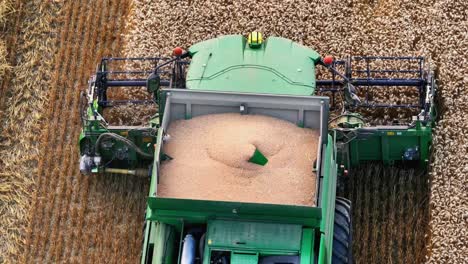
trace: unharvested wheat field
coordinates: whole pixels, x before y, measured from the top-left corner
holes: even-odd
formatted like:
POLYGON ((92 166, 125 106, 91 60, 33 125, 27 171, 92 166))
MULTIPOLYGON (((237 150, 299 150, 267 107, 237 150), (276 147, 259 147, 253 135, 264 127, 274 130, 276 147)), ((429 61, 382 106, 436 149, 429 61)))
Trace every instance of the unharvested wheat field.
POLYGON ((270 35, 287 37, 315 49, 323 55, 331 54, 342 58, 348 55, 426 56, 431 62, 439 79, 439 122, 436 128, 432 161, 428 171, 415 171, 399 168, 383 169, 374 163, 359 168, 346 179, 346 186, 338 190, 339 194, 350 198, 353 202, 354 256, 356 263, 463 263, 468 259, 467 238, 468 203, 467 196, 468 151, 467 138, 468 94, 467 90, 468 8, 464 1, 278 1, 273 0, 252 2, 234 1, 206 1, 82 0, 74 1, 0 0, 0 187, 0 263, 137 263, 140 257, 145 200, 148 190, 148 180, 117 175, 83 176, 78 171, 79 152, 77 143, 80 130, 79 98, 100 59, 107 56, 167 56, 174 46, 187 47, 196 42, 223 34, 245 34, 256 29, 270 35))

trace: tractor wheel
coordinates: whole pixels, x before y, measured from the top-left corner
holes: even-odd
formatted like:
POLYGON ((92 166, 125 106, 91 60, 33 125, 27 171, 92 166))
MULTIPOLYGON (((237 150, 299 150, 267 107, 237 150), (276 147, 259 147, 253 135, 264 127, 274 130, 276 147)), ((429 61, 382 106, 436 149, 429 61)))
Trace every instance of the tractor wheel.
POLYGON ((334 232, 333 241, 332 264, 349 264, 353 263, 352 252, 352 232, 351 209, 351 202, 347 199, 340 197, 336 197, 335 209, 334 232))

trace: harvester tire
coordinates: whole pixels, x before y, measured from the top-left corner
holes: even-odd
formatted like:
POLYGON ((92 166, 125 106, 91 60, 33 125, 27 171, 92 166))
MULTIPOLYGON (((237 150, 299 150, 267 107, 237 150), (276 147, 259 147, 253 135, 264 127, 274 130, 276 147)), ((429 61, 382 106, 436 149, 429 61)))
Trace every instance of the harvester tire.
POLYGON ((340 197, 336 197, 335 209, 334 232, 333 241, 332 264, 349 264, 353 263, 352 252, 352 239, 351 202, 347 199, 340 197))

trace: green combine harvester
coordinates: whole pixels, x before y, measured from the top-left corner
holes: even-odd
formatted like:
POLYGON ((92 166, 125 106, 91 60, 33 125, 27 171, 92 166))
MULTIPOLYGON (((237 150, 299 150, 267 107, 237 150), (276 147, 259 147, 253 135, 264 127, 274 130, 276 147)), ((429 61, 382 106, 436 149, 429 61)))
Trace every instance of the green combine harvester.
MULTIPOLYGON (((84 96, 82 117, 83 127, 79 142, 81 155, 80 169, 83 174, 114 173, 150 178, 150 190, 148 195, 141 263, 265 264, 352 263, 352 241, 351 204, 349 200, 336 196, 337 186, 355 167, 366 162, 379 161, 386 165, 400 163, 418 167, 428 166, 435 114, 434 98, 436 87, 432 72, 424 67, 424 57, 351 57, 344 60, 336 60, 328 56, 323 58, 315 51, 285 38, 271 37, 264 40, 260 33, 254 32, 247 37, 239 35, 227 35, 194 44, 186 51, 176 47, 171 58, 104 58, 98 66, 96 74, 89 82, 89 88, 84 96), (168 126, 172 121, 219 113, 236 113, 246 115, 265 115, 289 121, 303 127, 319 131, 319 147, 309 151, 317 151, 317 160, 313 163, 317 178, 315 207, 286 205, 166 198, 158 196, 158 179, 161 164, 172 158, 162 152, 168 126), (113 126, 107 123, 103 110, 125 104, 142 104, 158 112, 147 121, 148 126, 113 126), (405 122, 380 125, 368 125, 366 113, 380 110, 413 113, 405 122), (372 101, 382 92, 394 88, 403 90, 417 97, 416 103, 372 101), (130 100, 112 100, 110 90, 122 88, 146 89, 148 96, 130 100), (316 69, 319 65, 330 78, 317 80, 316 69), (388 69, 390 65, 410 65, 400 69, 388 69)), ((256 158, 263 159, 260 152, 256 158)))

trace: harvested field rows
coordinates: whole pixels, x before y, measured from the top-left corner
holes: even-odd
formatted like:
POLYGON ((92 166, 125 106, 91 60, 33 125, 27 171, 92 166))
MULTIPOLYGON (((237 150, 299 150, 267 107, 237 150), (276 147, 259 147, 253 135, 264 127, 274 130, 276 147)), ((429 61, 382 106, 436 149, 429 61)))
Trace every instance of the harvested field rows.
POLYGON ((353 232, 353 251, 356 263, 421 263, 425 260, 427 239, 424 235, 428 233, 429 209, 428 174, 424 171, 420 171, 398 167, 385 168, 377 164, 366 164, 356 169, 347 180, 346 188, 339 191, 337 195, 344 196, 352 201, 353 232))
POLYGON ((77 140, 80 128, 78 103, 80 91, 86 87, 86 82, 99 59, 104 56, 119 55, 123 44, 121 35, 125 29, 125 19, 130 9, 130 1, 124 0, 94 1, 81 0, 64 3, 61 19, 61 31, 57 37, 58 47, 54 60, 55 64, 50 82, 49 103, 45 113, 46 122, 41 141, 42 146, 35 186, 37 192, 32 201, 31 220, 27 234, 23 262, 52 263, 56 262, 75 263, 100 262, 104 259, 110 262, 137 262, 140 253, 141 231, 145 201, 146 186, 144 181, 115 176, 106 177, 102 176, 90 178, 80 175, 77 164, 78 158, 77 140))

